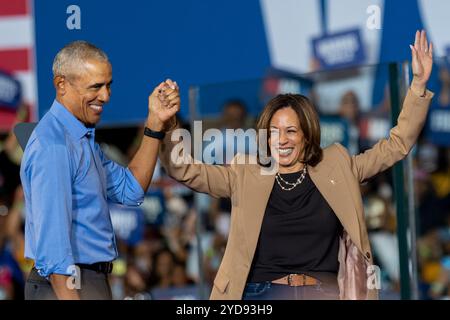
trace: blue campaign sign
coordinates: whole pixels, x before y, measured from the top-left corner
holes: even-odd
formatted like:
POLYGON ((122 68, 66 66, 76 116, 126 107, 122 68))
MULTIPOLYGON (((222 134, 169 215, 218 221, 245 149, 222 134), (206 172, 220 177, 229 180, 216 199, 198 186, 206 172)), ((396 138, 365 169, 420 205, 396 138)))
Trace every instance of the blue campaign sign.
POLYGON ((154 188, 150 188, 146 194, 143 203, 141 207, 144 213, 144 219, 146 224, 152 225, 159 226, 163 224, 166 210, 166 206, 165 199, 163 192, 159 189, 154 188))
POLYGON ((345 31, 315 38, 312 40, 313 52, 315 58, 319 63, 321 69, 331 69, 351 66, 364 63, 366 58, 364 47, 362 43, 361 37, 359 29, 354 29, 345 31))
POLYGON ((144 227, 144 215, 142 209, 138 207, 130 207, 113 203, 109 203, 110 214, 114 230, 117 237, 132 246, 142 240, 143 235, 144 227))
POLYGON ((22 92, 20 82, 14 78, 10 75, 1 71, 0 72, 0 106, 10 108, 15 110, 19 105, 21 101, 21 96, 22 92))
POLYGON ((343 146, 348 147, 349 141, 349 127, 347 121, 338 117, 330 116, 320 116, 321 138, 321 147, 324 148, 336 142, 341 143, 343 146))
POLYGON ((428 139, 434 144, 442 146, 450 146, 450 109, 436 107, 438 108, 430 108, 429 115, 427 127, 428 139))

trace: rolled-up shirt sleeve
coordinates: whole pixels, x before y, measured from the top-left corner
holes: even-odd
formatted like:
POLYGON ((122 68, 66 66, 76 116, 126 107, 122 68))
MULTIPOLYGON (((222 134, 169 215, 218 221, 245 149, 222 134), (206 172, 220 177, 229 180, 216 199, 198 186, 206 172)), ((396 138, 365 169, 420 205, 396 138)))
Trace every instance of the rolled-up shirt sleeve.
POLYGON ((35 248, 35 266, 41 276, 48 278, 52 274, 71 275, 70 267, 74 265, 71 243, 72 203, 71 168, 68 150, 64 145, 51 145, 36 150, 32 153, 27 170, 30 183, 32 220, 31 225, 35 248))
POLYGON ((106 156, 98 145, 96 145, 97 152, 99 152, 103 167, 106 173, 107 187, 107 193, 108 197, 111 201, 129 206, 138 206, 142 204, 144 200, 144 191, 139 183, 130 170, 122 166, 107 158, 106 156))

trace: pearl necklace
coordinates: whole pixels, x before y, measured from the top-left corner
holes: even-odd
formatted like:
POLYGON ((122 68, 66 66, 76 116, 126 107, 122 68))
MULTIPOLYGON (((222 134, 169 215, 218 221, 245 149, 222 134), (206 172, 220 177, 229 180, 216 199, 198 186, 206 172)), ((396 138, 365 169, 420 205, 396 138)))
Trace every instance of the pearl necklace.
POLYGON ((279 173, 277 173, 275 177, 278 184, 282 190, 286 191, 290 191, 294 189, 294 188, 302 183, 305 177, 307 172, 306 165, 305 165, 302 171, 302 173, 300 177, 294 182, 292 183, 287 181, 283 179, 279 173), (282 183, 286 184, 287 186, 288 187, 283 186, 282 183))

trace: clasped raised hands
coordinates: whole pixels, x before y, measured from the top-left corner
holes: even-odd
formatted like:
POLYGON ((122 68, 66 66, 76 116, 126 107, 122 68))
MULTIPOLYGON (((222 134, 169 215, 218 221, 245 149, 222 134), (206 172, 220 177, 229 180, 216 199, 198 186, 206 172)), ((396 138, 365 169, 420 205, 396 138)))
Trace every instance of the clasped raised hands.
POLYGON ((169 79, 163 82, 157 86, 149 97, 149 114, 146 126, 155 131, 160 131, 170 129, 171 125, 175 123, 175 116, 180 108, 180 101, 179 88, 176 82, 169 79))

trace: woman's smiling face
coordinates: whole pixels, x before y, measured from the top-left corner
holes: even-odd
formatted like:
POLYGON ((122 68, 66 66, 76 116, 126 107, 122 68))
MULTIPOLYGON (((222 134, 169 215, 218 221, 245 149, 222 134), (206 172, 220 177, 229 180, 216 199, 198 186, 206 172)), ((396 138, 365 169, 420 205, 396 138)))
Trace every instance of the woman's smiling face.
POLYGON ((303 164, 299 160, 303 158, 304 144, 304 136, 300 126, 300 122, 297 113, 289 106, 280 109, 274 113, 270 121, 270 131, 269 144, 272 155, 279 164, 279 173, 287 173, 299 171, 303 168, 303 164))

